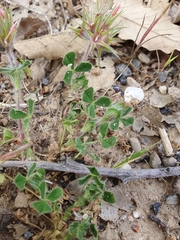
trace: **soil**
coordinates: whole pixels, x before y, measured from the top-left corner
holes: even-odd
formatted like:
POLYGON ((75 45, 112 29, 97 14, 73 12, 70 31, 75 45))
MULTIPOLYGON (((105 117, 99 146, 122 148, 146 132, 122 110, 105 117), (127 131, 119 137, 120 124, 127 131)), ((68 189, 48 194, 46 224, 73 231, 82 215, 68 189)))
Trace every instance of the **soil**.
MULTIPOLYGON (((116 198, 116 203, 111 205, 103 204, 101 210, 93 209, 89 210, 97 223, 99 240, 171 240, 180 239, 180 220, 179 193, 174 186, 177 177, 136 180, 124 184, 115 178, 102 178, 106 183, 106 189, 113 192, 116 198), (160 207, 155 215, 152 205, 159 203, 160 207), (171 198, 177 200, 168 202, 171 198)), ((179 152, 180 144, 178 124, 179 120, 179 100, 175 98, 162 107, 166 100, 156 99, 159 86, 174 87, 179 88, 179 74, 171 74, 163 84, 158 79, 151 64, 158 61, 154 52, 141 48, 137 54, 141 52, 149 56, 151 61, 148 65, 141 62, 141 68, 138 70, 131 65, 132 76, 144 91, 145 95, 144 100, 139 103, 131 102, 133 110, 131 114, 135 119, 133 126, 125 128, 121 126, 115 134, 117 138, 117 145, 109 149, 104 149, 100 145, 90 146, 91 152, 100 157, 100 162, 94 163, 88 155, 79 158, 84 164, 107 167, 112 167, 132 154, 134 150, 130 141, 132 137, 137 139, 142 150, 160 141, 158 127, 165 128, 169 135, 177 165, 179 165, 179 152), (153 99, 158 102, 156 108, 152 103, 153 99), (167 114, 162 114, 163 109, 167 114)), ((35 92, 34 96, 39 95, 35 107, 35 111, 30 128, 31 141, 33 142, 32 150, 39 161, 58 162, 67 157, 74 157, 76 153, 75 149, 63 145, 60 152, 59 144, 62 134, 62 112, 66 111, 69 103, 81 96, 81 92, 71 95, 69 87, 64 84, 62 77, 57 83, 56 73, 62 68, 62 58, 50 60, 41 59, 32 59, 34 73, 32 79, 26 76, 22 88, 22 103, 26 103, 25 96, 35 92), (47 84, 42 83, 47 79, 47 84)), ((7 180, 0 185, 0 239, 55 239, 50 237, 40 237, 42 230, 52 229, 52 225, 44 215, 40 215, 29 205, 35 197, 27 191, 21 192, 11 181, 7 180)), ((1 1, 0 6, 10 5, 13 9, 15 20, 23 16, 23 21, 20 25, 20 29, 17 33, 17 41, 43 36, 49 32, 47 22, 41 17, 47 15, 51 21, 51 25, 54 32, 62 31, 65 21, 60 1, 49 1, 46 5, 44 1, 26 1, 24 8, 18 0, 16 6, 13 2, 8 4, 9 1, 1 1), (27 9, 37 6, 38 11, 42 11, 43 15, 27 9), (51 12, 50 8, 56 10, 51 12), (49 7, 47 12, 48 3, 49 7)), ((65 209, 80 193, 77 184, 78 174, 52 171, 47 171, 47 179, 53 180, 54 186, 62 186, 64 190, 62 205, 65 209)), ((150 159, 153 152, 157 152, 161 160, 166 157, 162 143, 158 143, 156 147, 149 151, 139 159, 129 165, 132 169, 141 168, 151 168, 150 159)), ((9 78, 1 74, 0 81, 0 101, 7 104, 14 104, 13 88, 9 78)), ((127 64, 129 60, 128 54, 133 48, 133 42, 128 41, 115 47, 121 57, 120 61, 110 54, 103 58, 111 58, 115 66, 121 63, 127 64)), ((1 141, 3 137, 3 127, 7 128, 17 135, 17 123, 9 117, 9 107, 3 107, 0 115, 1 141)), ((117 93, 112 85, 105 94, 114 102, 124 102, 124 90, 128 87, 118 80, 113 82, 121 88, 117 93)), ((18 139, 0 147, 0 155, 15 150, 18 146, 18 139)), ((0 170, 13 178, 20 172, 26 175, 26 169, 7 168, 0 170)), ((72 3, 69 1, 62 1, 68 18, 68 23, 76 17, 72 13, 72 7, 65 2, 72 3)), ((7 62, 2 49, 0 66, 5 66, 7 62)), ((174 71, 178 72, 179 66, 178 60, 173 62, 172 67, 174 71)), ((81 9, 80 1, 72 1, 75 9, 81 9)), ((97 98, 105 93, 104 89, 100 89, 94 94, 97 98)), ((106 64, 102 58, 102 63, 108 70, 109 59, 106 64)), ((167 56, 163 54, 159 56, 163 62, 167 56)), ((96 58, 92 56, 89 60, 94 63, 96 58)), ((21 156, 17 155, 14 160, 21 160, 21 156)), ((96 138, 98 132, 93 132, 93 137, 96 138)), ((113 81, 117 70, 114 68, 113 81)), ((69 135, 66 140, 73 136, 69 135)), ((108 79, 106 75, 105 82, 108 79)), ((101 108, 98 113, 101 114, 101 108)), ((50 218, 55 221, 51 215, 50 218)), ((160 167, 164 167, 162 163, 160 167)))

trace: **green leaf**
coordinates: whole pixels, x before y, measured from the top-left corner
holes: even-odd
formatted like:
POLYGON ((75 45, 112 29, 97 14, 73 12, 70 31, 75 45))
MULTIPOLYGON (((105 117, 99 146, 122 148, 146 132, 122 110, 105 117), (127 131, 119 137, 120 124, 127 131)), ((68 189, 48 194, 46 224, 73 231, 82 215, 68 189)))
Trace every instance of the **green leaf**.
POLYGON ((98 236, 98 232, 95 224, 90 224, 90 229, 94 237, 97 238, 98 236))
POLYGON ((15 136, 11 131, 6 128, 3 128, 3 142, 9 141, 10 140, 14 138, 15 138, 15 136))
POLYGON ((11 109, 10 112, 10 117, 15 120, 17 120, 25 118, 29 116, 26 112, 20 111, 22 110, 11 109))
POLYGON ((73 71, 69 70, 65 73, 64 80, 64 82, 68 85, 72 84, 71 83, 72 78, 73 74, 73 71))
POLYGON ((95 121, 91 120, 93 121, 86 122, 83 126, 81 130, 82 133, 92 132, 94 130, 95 126, 95 121))
POLYGON ((26 180, 26 178, 20 173, 18 173, 15 178, 14 181, 15 185, 21 190, 23 190, 25 186, 26 180))
POLYGON ((6 179, 4 174, 0 173, 0 183, 2 186, 5 180, 6 179))
POLYGON ((39 185, 39 189, 40 197, 43 199, 45 199, 46 195, 46 185, 45 181, 42 181, 39 185))
POLYGON ((114 130, 118 130, 119 128, 119 119, 116 119, 109 124, 109 128, 114 131, 114 130))
POLYGON ((9 75, 12 71, 12 69, 10 68, 6 68, 0 67, 0 72, 2 72, 4 74, 8 74, 9 75))
POLYGON ((79 85, 82 87, 80 88, 84 88, 88 85, 88 81, 85 75, 83 75, 81 76, 76 78, 76 82, 80 84, 79 85))
POLYGON ((94 118, 95 118, 95 105, 94 104, 90 104, 89 106, 88 104, 87 110, 89 117, 94 118))
POLYGON ((23 64, 18 67, 17 70, 23 70, 27 68, 31 63, 31 61, 26 59, 26 60, 23 61, 23 64))
POLYGON ((114 168, 118 168, 123 166, 125 164, 133 161, 137 159, 143 155, 145 153, 156 146, 159 142, 160 144, 160 141, 156 143, 147 148, 132 154, 132 155, 126 158, 126 159, 114 166, 114 168))
POLYGON ((34 112, 34 101, 32 99, 28 99, 28 112, 30 116, 32 116, 34 112))
POLYGON ((116 138, 117 137, 113 136, 112 137, 104 139, 103 139, 101 143, 104 148, 109 148, 115 145, 116 143, 116 138))
POLYGON ((91 87, 87 89, 83 92, 82 99, 83 101, 88 103, 92 103, 94 98, 94 89, 91 87))
POLYGON ((36 163, 32 163, 30 166, 29 170, 28 171, 27 176, 29 176, 35 171, 36 167, 36 163))
POLYGON ((86 175, 88 176, 85 176, 81 178, 78 179, 78 184, 81 185, 85 184, 87 181, 88 183, 88 181, 91 177, 91 175, 86 175))
POLYGON ((75 141, 76 147, 76 148, 79 152, 81 154, 84 156, 86 152, 86 149, 84 144, 80 139, 78 136, 75 141))
POLYGON ((74 222, 70 225, 69 230, 71 234, 79 240, 84 240, 84 237, 87 233, 89 226, 90 218, 88 218, 86 219, 81 222, 74 222))
POLYGON ((38 213, 42 214, 49 213, 53 211, 49 204, 45 201, 47 200, 39 200, 41 201, 36 201, 32 203, 32 205, 38 213))
POLYGON ((121 105, 123 106, 122 113, 121 117, 122 115, 122 117, 125 116, 132 111, 132 107, 126 106, 123 104, 121 105))
POLYGON ((58 188, 53 188, 55 189, 51 190, 47 197, 47 201, 48 200, 52 202, 55 202, 60 199, 63 195, 63 190, 62 189, 57 187, 58 188))
POLYGON ((102 96, 104 97, 100 97, 97 101, 96 99, 95 104, 98 106, 106 107, 110 106, 111 102, 111 101, 108 97, 102 96))
POLYGON ((75 52, 68 52, 70 53, 66 54, 62 62, 63 62, 64 65, 67 66, 71 64, 71 69, 73 70, 74 69, 74 65, 75 57, 75 55, 76 57, 75 52))
POLYGON ((108 130, 108 123, 107 122, 103 122, 103 124, 102 122, 99 128, 99 132, 101 133, 103 139, 106 135, 108 130))
POLYGON ((97 185, 97 187, 98 185, 100 189, 103 190, 104 186, 104 183, 99 179, 99 175, 98 177, 96 176, 93 177, 93 178, 97 185))
POLYGON ((125 127, 130 126, 133 124, 134 120, 134 118, 132 117, 128 118, 121 118, 120 120, 123 124, 125 127))
POLYGON ((98 171, 95 167, 87 167, 93 177, 94 176, 99 177, 100 175, 98 171))
POLYGON ((74 71, 77 72, 87 72, 91 70, 92 66, 90 63, 86 62, 81 62, 75 69, 74 71))
POLYGON ((30 130, 29 129, 29 125, 31 118, 31 116, 29 116, 23 120, 23 126, 26 131, 30 130))
POLYGON ((115 119, 120 117, 120 113, 117 109, 110 107, 109 107, 105 113, 102 120, 105 121, 111 119, 115 119))
POLYGON ((108 191, 104 191, 103 198, 104 201, 112 204, 115 203, 115 198, 113 193, 108 191))

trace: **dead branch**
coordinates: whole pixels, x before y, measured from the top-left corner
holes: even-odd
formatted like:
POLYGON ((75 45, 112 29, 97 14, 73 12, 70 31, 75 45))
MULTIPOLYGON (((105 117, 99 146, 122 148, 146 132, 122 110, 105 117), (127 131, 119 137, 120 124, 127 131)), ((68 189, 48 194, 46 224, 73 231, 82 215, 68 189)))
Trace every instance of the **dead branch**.
MULTIPOLYGON (((118 169, 101 167, 97 167, 97 169, 102 176, 113 177, 115 177, 119 179, 124 183, 126 183, 131 180, 139 179, 154 178, 160 178, 180 175, 180 167, 170 167, 154 169, 118 169)), ((78 163, 72 160, 70 160, 72 159, 68 157, 66 161, 62 161, 58 163, 48 162, 44 161, 36 162, 37 168, 44 168, 45 170, 62 171, 67 172, 78 173, 84 175, 88 174, 90 172, 89 171, 86 165, 78 163)), ((1 168, 9 168, 7 167, 16 168, 29 168, 29 166, 34 162, 32 161, 6 161, 6 162, 0 165, 1 168)))

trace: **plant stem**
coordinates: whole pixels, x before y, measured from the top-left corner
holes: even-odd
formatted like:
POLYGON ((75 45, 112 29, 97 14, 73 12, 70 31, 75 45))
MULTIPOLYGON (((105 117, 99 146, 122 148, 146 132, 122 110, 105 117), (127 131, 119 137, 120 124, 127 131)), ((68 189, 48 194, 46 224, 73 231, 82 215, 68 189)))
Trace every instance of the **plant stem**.
MULTIPOLYGON (((19 75, 17 74, 13 75, 15 76, 10 76, 12 82, 14 86, 15 92, 15 98, 16 108, 19 110, 21 110, 20 101, 20 83, 21 79, 19 79, 19 75)), ((16 58, 13 51, 13 45, 11 44, 5 48, 5 53, 8 60, 11 68, 17 68, 18 66, 16 58)), ((23 126, 22 121, 20 118, 18 121, 18 127, 20 135, 20 137, 21 141, 25 140, 25 134, 23 130, 23 126)), ((19 71, 21 71, 20 69, 19 71)))
POLYGON ((1 156, 0 157, 0 164, 4 163, 5 161, 16 156, 16 155, 25 150, 33 144, 29 143, 27 144, 26 144, 15 150, 11 152, 9 152, 1 156))
POLYGON ((86 51, 85 50, 84 54, 82 58, 82 62, 87 61, 90 51, 91 53, 92 47, 93 45, 91 41, 89 41, 86 51))

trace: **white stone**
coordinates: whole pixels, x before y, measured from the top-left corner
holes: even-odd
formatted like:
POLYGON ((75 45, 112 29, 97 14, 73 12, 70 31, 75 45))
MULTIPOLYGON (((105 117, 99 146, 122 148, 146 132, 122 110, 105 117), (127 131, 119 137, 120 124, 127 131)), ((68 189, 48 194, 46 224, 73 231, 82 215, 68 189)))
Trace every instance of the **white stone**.
POLYGON ((133 211, 133 217, 137 219, 138 217, 139 219, 139 213, 137 211, 133 211))
POLYGON ((144 96, 144 93, 142 89, 141 88, 133 87, 127 87, 124 93, 124 100, 126 103, 130 103, 132 101, 136 101, 137 103, 143 100, 144 96))
POLYGON ((131 169, 130 163, 129 165, 128 163, 124 165, 120 168, 123 169, 131 169))
POLYGON ((165 95, 166 93, 167 95, 167 88, 164 84, 164 86, 160 86, 159 89, 159 91, 160 93, 165 95))

